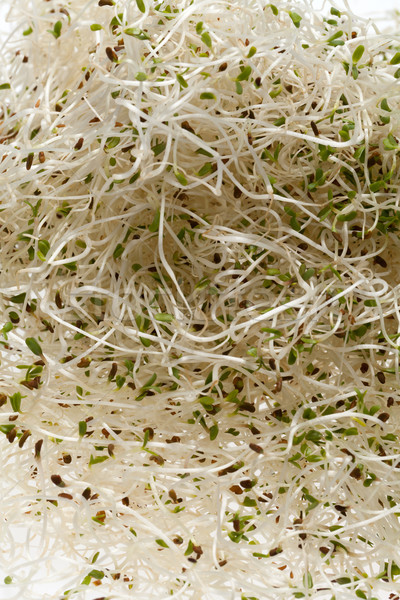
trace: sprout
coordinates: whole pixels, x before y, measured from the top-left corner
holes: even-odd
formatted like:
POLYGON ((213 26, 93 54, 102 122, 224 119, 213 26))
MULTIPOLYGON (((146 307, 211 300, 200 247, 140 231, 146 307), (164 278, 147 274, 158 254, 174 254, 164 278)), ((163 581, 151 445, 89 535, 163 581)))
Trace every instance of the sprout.
POLYGON ((2 462, 2 585, 11 585, 15 597, 43 597, 34 577, 59 579, 59 558, 71 567, 56 589, 59 597, 144 598, 234 598, 380 597, 395 589, 400 574, 399 533, 399 270, 400 258, 398 66, 400 62, 397 35, 380 34, 372 23, 329 5, 321 14, 309 2, 209 1, 94 0, 83 7, 79 0, 69 0, 67 8, 53 2, 9 0, 12 33, 3 43, 0 83, 1 202, 0 345, 2 376, 0 395, 0 439, 2 462))

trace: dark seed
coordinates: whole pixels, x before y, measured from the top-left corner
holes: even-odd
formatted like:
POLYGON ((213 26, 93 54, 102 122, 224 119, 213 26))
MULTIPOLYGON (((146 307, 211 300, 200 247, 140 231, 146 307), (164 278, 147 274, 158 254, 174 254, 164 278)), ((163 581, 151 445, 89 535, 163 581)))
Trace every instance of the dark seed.
POLYGON ((108 380, 110 380, 111 381, 115 376, 117 372, 118 368, 118 367, 117 363, 112 363, 112 366, 109 372, 108 376, 108 380))
POLYGON ((85 139, 81 137, 75 145, 74 148, 76 150, 80 150, 82 148, 84 140, 85 139))
POLYGON ((59 475, 56 474, 51 476, 51 480, 53 483, 53 484, 58 486, 59 487, 65 487, 65 484, 62 479, 60 475, 59 475))
POLYGON ((394 405, 394 398, 392 397, 388 397, 387 402, 387 407, 390 407, 394 405))
POLYGON ((82 493, 82 495, 87 501, 90 498, 91 494, 91 490, 88 486, 82 493))
POLYGON ((239 519, 234 519, 233 522, 233 527, 236 532, 239 532, 240 530, 240 523, 239 519))
POLYGON ((108 453, 111 458, 114 454, 114 448, 115 448, 114 444, 109 444, 107 450, 108 448, 108 453))
POLYGON ((259 445, 252 443, 249 444, 250 449, 254 451, 255 452, 260 454, 264 452, 262 448, 259 445))
POLYGON ((241 197, 242 193, 240 189, 235 185, 234 187, 233 194, 235 199, 237 199, 241 197))
POLYGON ((225 62, 221 64, 218 70, 219 70, 219 72, 225 71, 229 65, 225 62))
POLYGON ((387 267, 387 263, 385 259, 384 259, 380 256, 375 256, 374 259, 374 263, 377 264, 383 268, 385 268, 387 267))
POLYGON ((101 7, 106 6, 112 6, 114 5, 114 1, 112 0, 99 0, 98 5, 99 6, 101 7))
POLYGON ((249 479, 245 480, 242 480, 239 485, 245 489, 250 489, 252 486, 253 485, 251 480, 249 479))
POLYGON ((40 163, 44 163, 45 161, 45 153, 42 151, 40 151, 39 154, 39 161, 40 163))
POLYGON ((259 87, 261 86, 261 77, 257 77, 255 80, 255 84, 259 87))
POLYGON ((90 364, 90 360, 88 357, 84 357, 77 363, 77 367, 82 368, 87 368, 90 364))
POLYGON ((315 136, 319 136, 319 131, 317 126, 314 121, 311 121, 311 127, 315 136))
POLYGON ((385 376, 383 372, 378 372, 376 376, 377 376, 378 381, 383 384, 387 381, 386 380, 385 376))
POLYGON ((268 362, 271 369, 274 370, 276 369, 276 363, 275 359, 271 358, 270 358, 268 362))
POLYGON ((350 476, 356 479, 356 480, 360 480, 362 478, 362 474, 361 470, 357 467, 350 472, 350 476))
POLYGON ((18 444, 21 449, 28 438, 31 434, 32 433, 28 430, 26 430, 21 437, 18 444))
POLYGON ((34 453, 35 458, 39 458, 40 456, 41 450, 43 443, 43 439, 41 439, 37 441, 35 445, 35 455, 34 453))
POLYGON ((17 433, 17 429, 15 426, 6 436, 10 444, 11 443, 15 440, 15 438, 17 433))
POLYGON ((248 402, 242 402, 240 405, 240 410, 243 411, 251 412, 251 413, 255 412, 255 406, 252 404, 248 402))
POLYGON ((344 516, 346 516, 347 512, 347 508, 343 506, 337 504, 333 507, 344 516))
POLYGON ((30 170, 32 166, 33 162, 34 154, 32 153, 30 153, 27 158, 26 165, 26 170, 30 170))
POLYGON ((66 464, 70 464, 72 461, 72 459, 70 455, 68 454, 63 456, 63 462, 66 464))
POLYGON ((0 407, 7 403, 7 397, 4 393, 0 393, 0 407))
POLYGON ((269 554, 271 557, 281 553, 282 551, 283 550, 279 547, 277 547, 270 550, 269 554))
POLYGON ((238 485, 234 485, 229 488, 232 493, 239 495, 243 493, 243 492, 242 488, 238 485))
POLYGON ((391 416, 387 413, 381 413, 378 417, 378 419, 382 421, 382 422, 386 422, 390 417, 391 416))
POLYGON ((360 369, 363 374, 367 372, 369 368, 368 364, 366 363, 362 363, 360 369))
POLYGON ((145 427, 143 430, 144 433, 148 432, 148 439, 151 440, 153 439, 154 435, 154 430, 150 427, 145 427))
POLYGON ((101 120, 97 117, 93 117, 89 122, 90 123, 97 123, 101 120))
POLYGON ((123 505, 128 506, 129 506, 129 504, 130 502, 128 497, 124 497, 123 499, 122 497, 122 501, 121 499, 123 505))
POLYGON ((61 493, 57 495, 59 496, 59 497, 68 499, 72 500, 73 498, 74 497, 70 494, 66 493, 61 493))
POLYGON ((110 47, 106 47, 106 54, 110 61, 115 62, 119 61, 118 60, 118 57, 114 50, 110 47))

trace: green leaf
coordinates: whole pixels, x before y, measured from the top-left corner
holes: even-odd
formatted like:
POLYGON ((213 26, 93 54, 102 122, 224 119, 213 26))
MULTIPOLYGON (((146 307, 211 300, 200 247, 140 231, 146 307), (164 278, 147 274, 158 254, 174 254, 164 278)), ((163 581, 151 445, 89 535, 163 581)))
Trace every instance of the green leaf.
POLYGON ((396 52, 396 53, 391 59, 389 64, 394 65, 400 64, 400 52, 396 52))
POLYGON ((389 133, 388 137, 383 140, 383 145, 385 150, 397 150, 398 148, 398 144, 396 140, 393 135, 389 133))
POLYGON ((326 40, 328 44, 333 41, 338 39, 339 38, 343 36, 343 31, 340 30, 335 33, 329 38, 326 40))
POLYGON ((276 16, 278 15, 278 9, 275 5, 271 4, 269 4, 269 6, 271 9, 271 10, 275 17, 276 16))
POLYGON ((385 181, 381 180, 380 180, 373 182, 370 186, 370 191, 375 192, 379 191, 381 188, 385 188, 386 186, 386 185, 385 181))
POLYGON ((54 26, 53 29, 54 30, 46 30, 50 33, 57 39, 60 37, 61 33, 62 26, 62 22, 61 21, 57 21, 54 26))
POLYGON ((366 300, 364 301, 364 305, 368 307, 376 307, 377 305, 377 304, 376 300, 370 299, 371 300, 366 300))
POLYGON ((310 408, 306 408, 303 412, 303 418, 307 420, 310 420, 316 417, 316 413, 309 407, 310 408))
POLYGON ((125 249, 125 247, 121 244, 117 244, 117 245, 114 250, 113 254, 113 258, 116 259, 118 259, 123 253, 125 249))
POLYGON ((160 213, 159 208, 156 212, 152 222, 148 227, 149 231, 153 233, 157 232, 159 228, 160 217, 160 213))
POLYGON ((22 397, 20 393, 18 392, 16 392, 16 393, 9 397, 11 406, 14 412, 20 412, 21 403, 22 397))
POLYGON ((41 356, 43 355, 43 353, 40 345, 35 338, 31 337, 27 338, 26 338, 25 342, 28 347, 34 355, 41 356))
POLYGON ((141 389, 144 390, 146 390, 150 388, 155 382, 157 378, 157 376, 154 372, 153 374, 150 378, 144 385, 141 389))
POLYGON ((292 21, 296 28, 298 28, 300 27, 300 23, 302 19, 302 18, 298 13, 291 11, 289 11, 289 15, 292 21))
POLYGON ((208 32, 204 32, 203 34, 202 32, 201 38, 202 42, 209 48, 213 47, 212 46, 212 41, 210 36, 208 32))
POLYGON ((30 35, 33 31, 32 27, 30 25, 30 27, 23 31, 23 35, 26 36, 30 35))
POLYGON ((213 167, 212 163, 208 162, 201 167, 201 168, 198 173, 198 176, 202 177, 208 174, 213 171, 213 167))
POLYGON ((98 24, 95 23, 90 26, 91 31, 97 31, 102 29, 102 26, 99 24, 98 24))
POLYGON ((163 540, 161 539, 157 539, 155 540, 158 545, 164 548, 169 548, 168 544, 163 540))
POLYGON ((352 56, 352 60, 353 64, 356 64, 361 58, 363 54, 365 49, 363 45, 359 45, 354 51, 352 56))
POLYGON ((117 389, 121 389, 123 386, 126 380, 126 378, 120 375, 117 375, 115 379, 116 384, 117 388, 117 389))
POLYGON ((391 110, 389 106, 386 98, 384 98, 381 102, 380 106, 381 106, 382 109, 388 112, 391 112, 391 110))
POLYGON ((184 186, 188 185, 188 182, 185 176, 180 172, 176 170, 175 169, 174 174, 179 183, 184 186))
POLYGON ((250 58, 256 54, 257 50, 257 48, 253 46, 252 46, 249 51, 247 57, 248 58, 250 58))
POLYGON ((166 147, 166 143, 164 142, 160 142, 151 148, 154 154, 154 156, 158 156, 160 154, 164 151, 166 147))
POLYGON ((204 92, 200 94, 200 99, 204 100, 207 99, 216 99, 216 97, 213 93, 209 92, 204 92))
POLYGON ((216 424, 214 424, 214 425, 210 427, 209 433, 210 439, 211 441, 215 440, 218 435, 219 431, 218 425, 216 424))
POLYGON ((108 137, 106 141, 106 145, 108 149, 111 149, 115 147, 119 144, 120 140, 120 138, 118 137, 108 137))
POLYGON ((125 34, 136 38, 142 40, 146 40, 150 39, 148 35, 140 29, 135 27, 131 27, 133 28, 128 28, 124 30, 125 34))
POLYGON ((136 0, 136 3, 138 8, 140 12, 145 13, 146 8, 143 0, 136 0))
POLYGON ((89 576, 96 579, 101 579, 104 577, 104 573, 105 572, 94 569, 87 575, 89 576))
POLYGON ((249 507, 253 507, 257 506, 257 503, 255 499, 251 498, 248 496, 246 496, 243 501, 243 506, 249 507))
POLYGON ((4 434, 8 434, 15 427, 14 423, 9 423, 7 424, 0 424, 0 432, 4 434))
POLYGON ((357 211, 351 211, 351 212, 344 214, 340 214, 337 216, 337 220, 340 222, 345 222, 353 220, 357 215, 357 211))
POLYGON ((86 421, 80 421, 79 424, 79 436, 82 437, 84 436, 87 430, 87 425, 86 421))
POLYGON ((93 305, 97 306, 101 306, 105 305, 106 301, 107 300, 95 297, 90 297, 90 301, 93 305))
POLYGON ((135 77, 136 80, 142 82, 147 80, 147 76, 146 73, 142 72, 138 72, 135 77))
POLYGON ((189 556, 193 551, 193 542, 190 540, 189 540, 187 548, 184 554, 185 556, 189 556))
POLYGON ((247 81, 252 71, 252 70, 251 66, 247 66, 242 69, 241 73, 237 76, 236 80, 239 81, 247 81))
POLYGON ((173 315, 166 313, 160 313, 155 315, 155 319, 160 322, 172 323, 174 319, 173 315))
POLYGON ((307 578, 305 574, 303 577, 303 584, 307 589, 311 589, 313 586, 313 582, 311 574, 308 571, 307 574, 307 578))
POLYGON ((176 76, 177 80, 181 87, 182 88, 186 88, 188 87, 188 83, 187 82, 181 74, 177 74, 176 76))
POLYGON ((293 348, 291 348, 288 358, 288 363, 289 365, 293 365, 296 361, 297 357, 297 353, 295 349, 293 348))
POLYGON ((2 83, 4 84, 0 84, 0 90, 9 89, 11 88, 9 87, 11 87, 9 83, 2 83))
POLYGON ((10 298, 10 301, 17 304, 23 304, 25 300, 26 296, 26 293, 22 293, 20 294, 19 294, 10 298))
POLYGON ((236 80, 235 85, 236 92, 239 96, 240 95, 243 93, 243 88, 240 82, 236 80))
POLYGON ((315 269, 313 268, 309 268, 311 269, 306 269, 304 273, 301 275, 304 281, 306 281, 312 277, 315 273, 315 269))
POLYGON ((12 582, 12 577, 10 576, 6 576, 4 579, 4 583, 7 585, 11 584, 12 582))
POLYGON ((91 453, 90 457, 89 466, 96 464, 101 463, 110 458, 108 457, 110 456, 98 456, 94 457, 91 453))

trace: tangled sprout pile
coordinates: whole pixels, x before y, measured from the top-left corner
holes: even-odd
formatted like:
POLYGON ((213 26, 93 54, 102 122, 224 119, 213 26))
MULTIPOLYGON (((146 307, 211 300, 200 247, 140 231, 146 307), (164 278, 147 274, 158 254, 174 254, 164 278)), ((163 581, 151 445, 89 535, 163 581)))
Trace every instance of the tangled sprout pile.
POLYGON ((378 33, 368 22, 330 6, 320 14, 307 2, 244 0, 68 0, 13 0, 9 15, 13 30, 3 44, 0 83, 0 232, 1 393, 0 397, 2 594, 29 600, 79 598, 203 599, 384 598, 400 587, 400 511, 399 274, 400 38, 378 33), (38 584, 45 581, 50 591, 39 591, 38 584))

